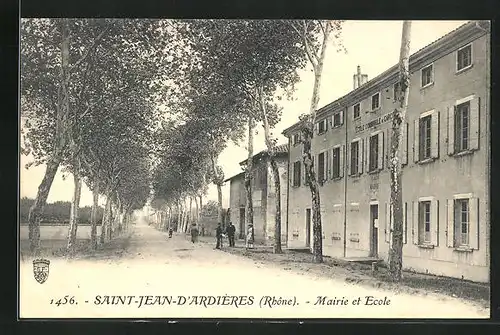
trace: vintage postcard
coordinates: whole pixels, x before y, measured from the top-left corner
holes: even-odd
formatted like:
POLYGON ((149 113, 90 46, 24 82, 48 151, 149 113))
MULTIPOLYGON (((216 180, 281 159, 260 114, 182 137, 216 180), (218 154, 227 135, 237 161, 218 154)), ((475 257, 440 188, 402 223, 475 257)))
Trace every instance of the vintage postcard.
POLYGON ((20 113, 19 318, 166 318, 308 319, 313 318, 490 318, 490 21, 208 20, 72 18, 45 19, 23 18, 20 27, 20 113))

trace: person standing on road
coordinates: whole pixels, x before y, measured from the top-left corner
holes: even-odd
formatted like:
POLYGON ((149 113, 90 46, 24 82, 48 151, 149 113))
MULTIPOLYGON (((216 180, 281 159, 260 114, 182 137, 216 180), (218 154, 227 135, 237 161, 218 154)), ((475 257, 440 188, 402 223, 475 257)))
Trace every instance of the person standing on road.
POLYGON ((246 238, 246 249, 251 248, 251 250, 254 246, 253 226, 251 223, 248 227, 246 238))
POLYGON ((233 222, 229 222, 229 224, 227 228, 227 233, 230 247, 234 247, 235 245, 235 241, 234 237, 235 233, 235 226, 231 223, 233 222))
POLYGON ((223 230, 221 224, 222 223, 218 223, 218 225, 216 229, 216 249, 221 249, 222 247, 222 240, 223 230))
POLYGON ((169 238, 172 238, 173 230, 171 226, 169 229, 169 238))
POLYGON ((190 231, 191 235, 191 239, 192 243, 195 243, 197 241, 199 233, 198 228, 197 228, 195 223, 193 223, 190 231))

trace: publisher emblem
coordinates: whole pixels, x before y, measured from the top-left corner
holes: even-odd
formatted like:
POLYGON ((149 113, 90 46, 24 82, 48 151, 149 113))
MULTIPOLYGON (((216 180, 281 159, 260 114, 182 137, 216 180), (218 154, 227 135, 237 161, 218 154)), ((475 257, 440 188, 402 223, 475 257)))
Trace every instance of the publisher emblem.
POLYGON ((45 259, 35 259, 33 262, 33 268, 34 276, 35 280, 41 284, 42 284, 46 281, 49 275, 49 269, 50 261, 45 259))

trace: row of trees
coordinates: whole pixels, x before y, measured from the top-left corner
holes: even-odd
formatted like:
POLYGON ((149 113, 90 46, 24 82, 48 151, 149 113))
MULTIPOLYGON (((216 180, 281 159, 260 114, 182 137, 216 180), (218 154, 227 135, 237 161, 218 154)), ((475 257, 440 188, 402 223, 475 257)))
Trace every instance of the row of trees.
POLYGON ((149 194, 152 136, 155 123, 159 96, 151 93, 159 91, 165 69, 165 58, 168 54, 168 32, 162 29, 161 20, 78 19, 23 19, 21 23, 21 114, 24 119, 22 153, 33 157, 33 162, 27 165, 46 164, 46 171, 29 214, 29 227, 30 249, 33 254, 38 254, 40 237, 40 221, 53 180, 58 170, 72 175, 75 187, 69 216, 68 251, 72 252, 76 237, 81 186, 84 182, 93 193, 91 242, 93 247, 97 247, 97 213, 99 196, 106 197, 101 243, 112 236, 115 230, 121 231, 126 225, 132 211, 143 206, 149 194))
MULTIPOLYGON (((54 223, 69 223, 69 218, 71 206, 71 202, 58 201, 56 202, 46 204, 42 215, 41 222, 54 223)), ((28 222, 29 216, 29 211, 34 202, 34 199, 24 197, 20 199, 19 208, 20 223, 24 223, 28 222)), ((78 219, 80 223, 91 223, 91 215, 92 207, 90 206, 80 207, 78 219)), ((99 225, 102 220, 104 210, 102 207, 98 207, 97 218, 97 224, 99 225)))
POLYGON ((322 262, 321 226, 319 189, 312 164, 310 145, 318 102, 323 64, 327 46, 333 44, 341 48, 340 35, 343 21, 302 20, 298 21, 282 20, 199 20, 195 21, 177 21, 172 24, 173 29, 184 47, 178 56, 186 72, 172 81, 173 85, 178 88, 176 96, 176 116, 164 122, 162 138, 166 139, 161 146, 153 180, 156 209, 178 207, 177 213, 182 213, 182 200, 204 191, 210 181, 218 187, 220 219, 222 214, 222 196, 221 186, 224 180, 222 170, 217 165, 217 157, 229 141, 242 142, 248 130, 247 142, 248 158, 245 168, 246 208, 246 224, 253 224, 251 179, 253 175, 253 137, 258 123, 262 125, 269 154, 276 195, 275 235, 274 252, 281 252, 280 178, 275 158, 276 137, 271 131, 279 121, 282 113, 277 101, 293 98, 294 86, 299 80, 298 71, 310 64, 315 75, 310 112, 302 117, 304 150, 304 159, 313 201, 314 261, 322 262))

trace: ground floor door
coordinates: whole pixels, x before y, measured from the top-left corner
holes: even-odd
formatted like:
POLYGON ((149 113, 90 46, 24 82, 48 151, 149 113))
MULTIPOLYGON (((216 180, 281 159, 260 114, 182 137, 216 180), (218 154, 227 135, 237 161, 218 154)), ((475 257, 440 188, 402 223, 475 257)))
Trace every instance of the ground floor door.
POLYGON ((242 239, 245 237, 245 208, 240 208, 239 229, 239 238, 242 239))
POLYGON ((370 205, 370 227, 371 235, 370 252, 370 256, 373 257, 378 257, 378 219, 379 215, 378 210, 378 204, 374 204, 370 205))
POLYGON ((311 209, 306 209, 306 218, 305 222, 306 228, 306 237, 305 235, 306 241, 306 247, 308 247, 308 249, 311 245, 311 222, 312 224, 311 215, 311 209))

